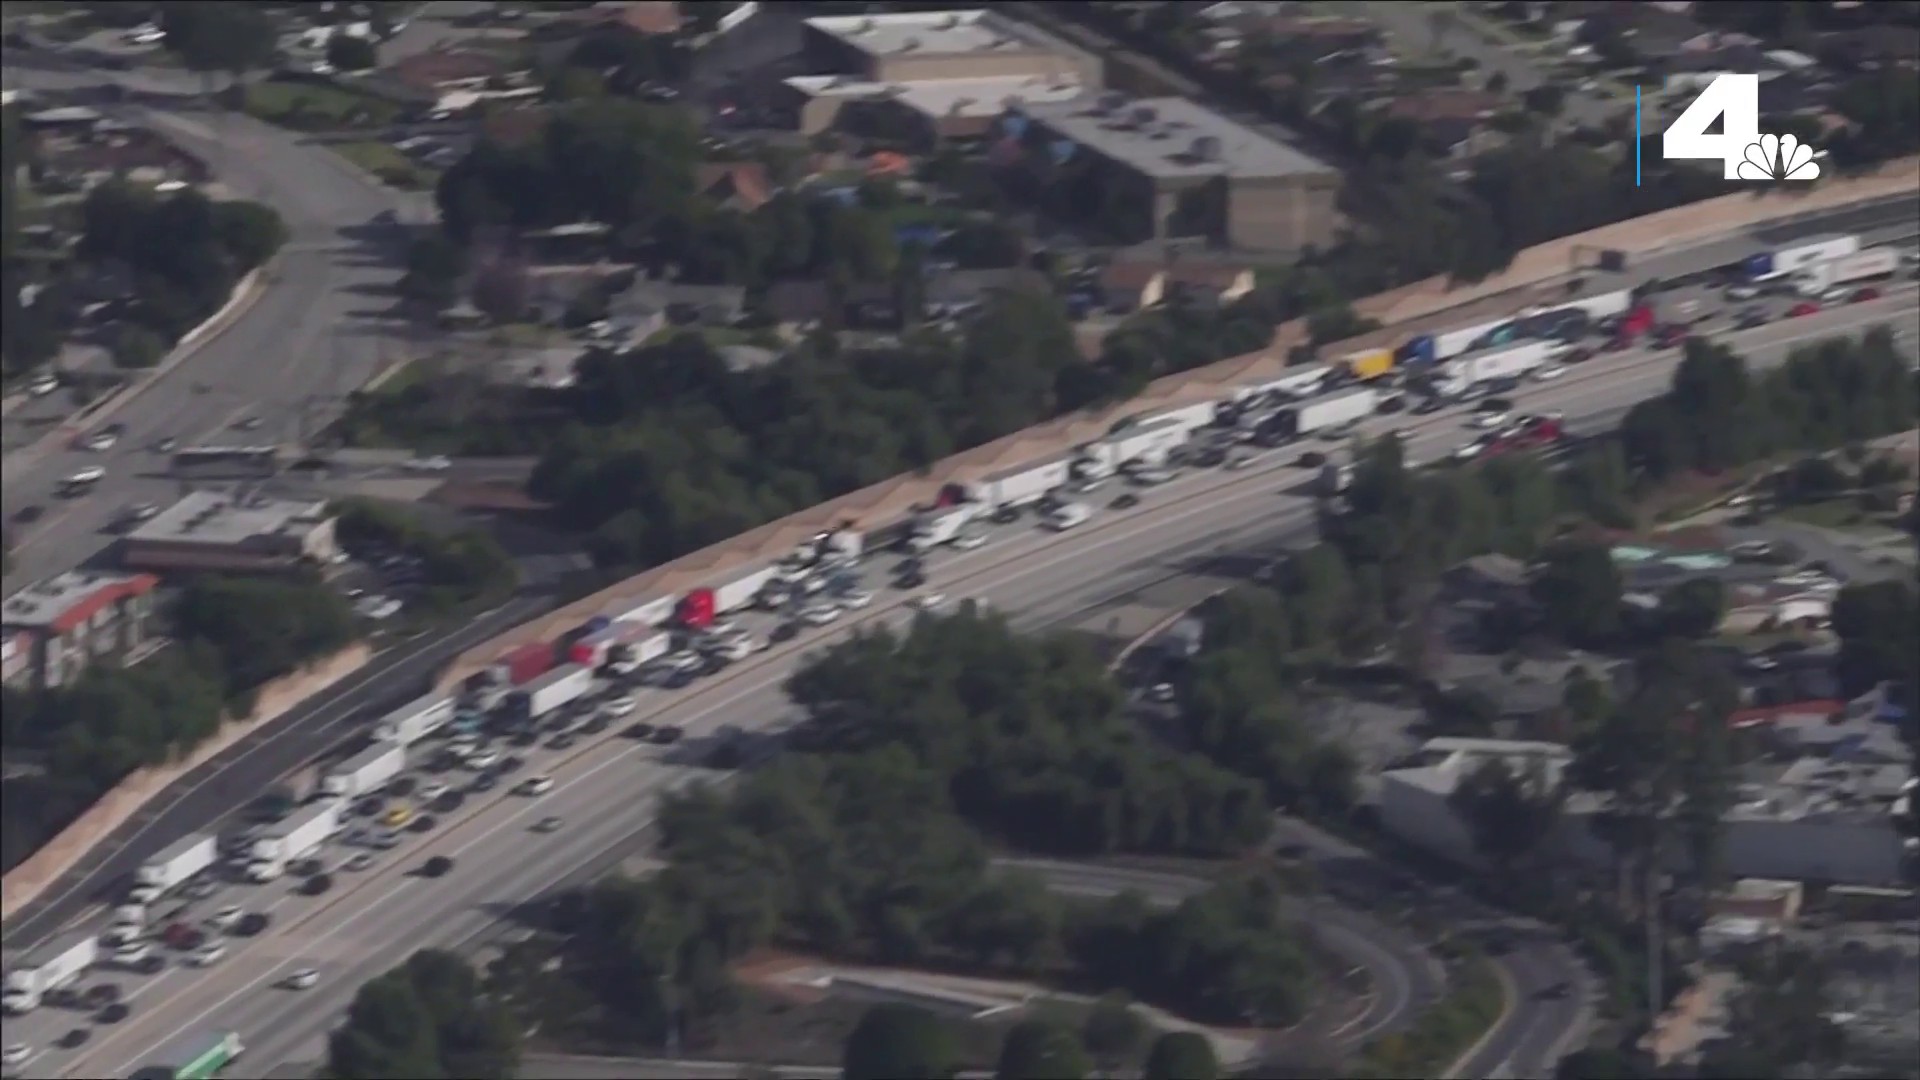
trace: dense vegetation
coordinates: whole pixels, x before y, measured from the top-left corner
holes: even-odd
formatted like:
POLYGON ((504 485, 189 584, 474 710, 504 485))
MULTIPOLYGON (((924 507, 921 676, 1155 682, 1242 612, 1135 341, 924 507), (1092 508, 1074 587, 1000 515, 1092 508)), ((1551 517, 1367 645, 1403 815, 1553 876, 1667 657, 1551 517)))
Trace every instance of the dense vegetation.
POLYGON ((34 852, 70 820, 136 768, 171 761, 216 733, 224 717, 247 711, 255 688, 351 641, 353 618, 336 592, 314 585, 244 580, 201 579, 188 585, 172 611, 174 644, 130 669, 96 666, 68 686, 41 691, 5 687, 0 732, 11 757, 44 765, 44 771, 7 779, 0 787, 6 813, 0 815, 0 865, 10 868, 34 852))
POLYGON ((350 552, 364 553, 374 549, 421 559, 422 586, 413 603, 414 608, 439 615, 473 602, 503 599, 515 586, 516 572, 511 558, 489 531, 474 526, 442 532, 426 527, 401 508, 374 500, 354 498, 339 501, 333 508, 338 514, 337 533, 341 545, 350 552))
POLYGON ((400 1076, 414 1080, 508 1080, 518 1074, 520 1035, 508 1014, 484 995, 481 981, 471 967, 455 954, 433 950, 415 952, 405 964, 362 985, 349 1006, 344 1023, 329 1037, 327 1080, 382 1080, 400 1076))

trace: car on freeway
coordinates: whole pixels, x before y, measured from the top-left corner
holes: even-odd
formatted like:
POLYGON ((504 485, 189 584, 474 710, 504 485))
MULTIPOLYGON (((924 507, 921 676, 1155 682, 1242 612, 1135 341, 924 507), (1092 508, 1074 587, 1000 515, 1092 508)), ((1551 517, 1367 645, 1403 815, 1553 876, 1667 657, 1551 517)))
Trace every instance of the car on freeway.
POLYGON ((1869 286, 1860 289, 1853 293, 1850 302, 1855 303, 1867 302, 1880 299, 1882 295, 1881 291, 1877 288, 1869 286))
POLYGON ((632 713, 638 705, 631 695, 624 695, 606 702, 602 710, 605 715, 616 718, 626 716, 632 713))
POLYGON ((551 777, 542 775, 527 778, 516 789, 517 793, 526 796, 539 796, 550 792, 554 786, 554 782, 551 777))
POLYGON ((938 610, 945 602, 945 595, 938 593, 927 593, 916 597, 909 601, 909 606, 918 611, 931 612, 938 610))
POLYGON ((1411 411, 1413 415, 1430 415, 1446 408, 1446 402, 1441 398, 1434 396, 1424 397, 1411 411))
POLYGON ((1822 305, 1815 301, 1804 301, 1791 307, 1788 312, 1788 317, 1795 318, 1810 316, 1822 311, 1822 305))
POLYGON ((1533 374, 1533 378, 1538 381, 1545 382, 1556 380, 1566 374, 1567 368, 1562 364, 1555 363, 1546 365, 1536 370, 1533 374))
POLYGON ((344 863, 342 868, 349 872, 355 872, 362 871, 372 866, 375 860, 371 853, 363 851, 355 854, 344 863))
POLYGON ((826 626, 839 618, 843 610, 837 604, 818 604, 809 607, 801 612, 801 619, 812 626, 826 626))
POLYGON ((282 985, 289 989, 298 990, 305 990, 317 985, 320 979, 320 973, 315 968, 302 968, 291 973, 282 981, 282 985))
POLYGON ((570 749, 577 741, 575 736, 569 732, 562 732, 551 739, 547 744, 548 749, 559 751, 570 749))
POLYGON ((225 932, 229 931, 245 916, 243 910, 236 905, 226 905, 219 909, 205 920, 206 925, 218 931, 225 932))
POLYGON ((563 824, 562 818, 550 816, 541 819, 532 826, 533 831, 541 833, 551 833, 559 831, 563 824))
POLYGON ((84 449, 96 452, 104 452, 112 449, 118 442, 120 436, 109 430, 101 430, 87 437, 84 442, 84 449))
POLYGON ((469 784, 468 790, 473 793, 484 793, 492 791, 498 784, 498 778, 495 772, 489 771, 476 776, 469 784))
POLYGON ((670 745, 679 741, 684 735, 683 729, 676 725, 661 725, 655 728, 650 740, 653 744, 664 745, 670 745))
POLYGON ((189 960, 194 966, 203 967, 212 966, 225 956, 225 946, 216 941, 205 945, 194 951, 189 960))
POLYGON ((14 1068, 25 1064, 32 1056, 33 1052, 31 1046, 25 1043, 12 1043, 5 1046, 4 1050, 0 1050, 0 1064, 8 1068, 14 1068))
POLYGON ((1124 493, 1115 497, 1109 504, 1112 509, 1127 509, 1140 505, 1140 497, 1132 493, 1124 493))
POLYGON ((125 1019, 131 1014, 131 1007, 126 1002, 114 1001, 100 1008, 96 1016, 96 1022, 103 1024, 115 1024, 125 1019))
POLYGON ((612 718, 604 713, 595 713, 582 724, 579 730, 581 734, 586 735, 598 734, 605 731, 611 726, 612 718))
POLYGON ((1752 329, 1766 324, 1768 320, 1764 311, 1757 309, 1749 309, 1738 314, 1733 325, 1733 329, 1738 330, 1752 329))
POLYGON ((1326 455, 1313 451, 1308 451, 1301 454, 1295 462, 1296 467, 1303 468, 1319 468, 1324 466, 1327 460, 1326 455))
POLYGON ((417 797, 421 802, 430 802, 439 798, 451 790, 450 786, 442 781, 431 781, 419 789, 417 797))
POLYGON ((89 1041, 91 1032, 86 1028, 80 1027, 69 1030, 58 1041, 59 1048, 68 1050, 77 1049, 89 1041))
POLYGON ((100 1008, 118 1003, 121 999, 121 988, 115 983, 100 983, 88 988, 81 996, 82 1005, 87 1008, 100 1008))
POLYGON ((441 855, 429 857, 421 866, 419 872, 421 876, 429 878, 439 878, 444 876, 454 868, 455 863, 452 857, 441 855))
POLYGON ((438 824, 435 816, 431 814, 420 814, 409 824, 409 830, 418 833, 423 833, 431 830, 438 824))
POLYGON ((330 890, 332 883, 331 875, 326 873, 319 873, 305 879, 300 888, 301 892, 312 897, 323 894, 330 890))
POLYGON ((236 430, 245 431, 251 431, 258 430, 264 422, 258 415, 249 415, 240 419, 233 425, 236 430))
POLYGON ((153 445, 153 452, 161 454, 172 454, 179 448, 179 441, 176 437, 167 436, 159 439, 153 445))
POLYGON ((653 724, 643 721, 629 725, 622 733, 623 737, 639 740, 644 740, 651 737, 655 729, 653 724))
POLYGON ((868 607, 872 603, 873 597, 871 593, 856 589, 840 594, 839 603, 849 610, 860 610, 868 607))

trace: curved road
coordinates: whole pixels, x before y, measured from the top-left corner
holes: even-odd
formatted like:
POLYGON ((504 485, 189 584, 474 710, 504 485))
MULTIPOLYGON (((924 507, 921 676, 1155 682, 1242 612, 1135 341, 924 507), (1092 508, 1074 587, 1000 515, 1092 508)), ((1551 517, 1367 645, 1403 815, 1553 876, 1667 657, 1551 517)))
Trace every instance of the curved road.
MULTIPOLYGON (((360 983, 414 948, 469 939, 573 869, 626 846, 648 827, 659 794, 702 779, 700 736, 727 722, 757 729, 779 725, 789 709, 779 687, 798 660, 825 636, 811 634, 679 693, 651 692, 643 704, 650 717, 688 728, 688 744, 665 750, 605 736, 559 754, 537 750, 530 767, 555 775, 560 785, 545 799, 484 796, 364 875, 340 875, 335 891, 317 900, 293 895, 282 885, 233 888, 251 906, 274 911, 274 928, 264 939, 246 943, 210 972, 172 969, 149 981, 128 980, 136 1015, 120 1026, 99 1030, 80 1053, 50 1053, 30 1067, 29 1075, 120 1075, 143 1063, 181 1032, 209 1027, 238 1029, 264 1063, 305 1059, 360 983), (285 973, 309 963, 325 971, 323 985, 304 994, 273 989, 285 973), (426 881, 406 874, 428 854, 453 855, 460 865, 446 878, 426 881), (534 839, 529 826, 549 814, 563 817, 568 828, 534 839)), ((1300 493, 1308 477, 1281 464, 1294 455, 1284 451, 1247 472, 1199 472, 1154 491, 1138 512, 1104 514, 1065 536, 1010 525, 982 550, 949 555, 935 570, 935 585, 951 594, 985 597, 1023 628, 1049 625, 1178 573, 1183 559, 1292 536, 1311 522, 1311 500, 1300 493)), ((1558 409, 1575 419, 1609 415, 1664 388, 1676 356, 1627 353, 1584 364, 1559 382, 1525 388, 1522 405, 1531 409, 1558 409)), ((1757 363, 1775 362, 1794 344, 1893 318, 1909 329, 1913 321, 1910 288, 1878 301, 1728 336, 1757 363)), ((1458 413, 1428 418, 1399 418, 1416 461, 1444 455, 1468 436, 1458 413)), ((1546 1053, 1555 1037, 1550 1010, 1528 996, 1506 1030, 1514 1053, 1546 1053)), ((51 1010, 10 1025, 11 1037, 45 1047, 76 1019, 51 1010)), ((890 593, 856 622, 900 622, 906 613, 890 593)))
MULTIPOLYGON (((5 509, 10 515, 31 504, 46 507, 45 517, 17 531, 13 573, 4 580, 5 592, 81 563, 111 542, 104 530, 131 502, 167 502, 179 495, 178 483, 155 474, 165 461, 149 449, 159 439, 172 436, 185 446, 201 442, 270 442, 295 440, 311 397, 334 398, 360 386, 392 352, 382 293, 398 275, 397 233, 371 225, 385 211, 413 220, 432 220, 423 199, 382 188, 322 147, 306 145, 295 135, 243 116, 108 104, 102 109, 152 129, 208 161, 232 193, 271 204, 282 214, 291 234, 287 246, 268 267, 263 288, 230 325, 113 412, 110 419, 127 425, 121 445, 103 455, 47 443, 6 456, 5 509), (52 495, 58 480, 91 463, 106 466, 110 475, 91 495, 66 501, 52 495), (258 430, 233 432, 234 422, 249 415, 261 418, 258 430)), ((34 89, 70 89, 100 85, 104 75, 45 66, 45 58, 8 52, 8 83, 34 89)), ((150 90, 177 91, 192 81, 179 74, 116 73, 115 80, 150 90)))

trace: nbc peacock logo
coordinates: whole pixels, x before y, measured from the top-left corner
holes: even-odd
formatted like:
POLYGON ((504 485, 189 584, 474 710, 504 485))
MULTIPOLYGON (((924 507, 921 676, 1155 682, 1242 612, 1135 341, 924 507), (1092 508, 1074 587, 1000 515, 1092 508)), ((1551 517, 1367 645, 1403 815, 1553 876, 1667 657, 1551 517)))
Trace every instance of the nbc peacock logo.
POLYGON ((1777 180, 1812 181, 1822 172, 1812 147, 1800 142, 1794 134, 1781 135, 1765 134, 1745 147, 1744 156, 1737 169, 1738 179, 1753 181, 1777 180))

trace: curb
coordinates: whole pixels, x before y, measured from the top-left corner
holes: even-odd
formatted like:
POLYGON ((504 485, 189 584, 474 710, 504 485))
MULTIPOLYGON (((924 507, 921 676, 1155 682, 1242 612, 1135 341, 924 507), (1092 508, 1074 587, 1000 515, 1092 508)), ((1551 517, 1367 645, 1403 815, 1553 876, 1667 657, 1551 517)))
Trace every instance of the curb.
POLYGON ((237 283, 222 307, 176 342, 169 355, 122 386, 105 400, 83 408, 33 443, 8 456, 9 473, 13 474, 33 464, 56 443, 70 442, 138 396, 193 356, 237 321, 268 291, 266 284, 279 259, 278 255, 250 272, 237 283))
POLYGON ((1504 995, 1501 1013, 1479 1038, 1453 1061, 1442 1075, 1448 1078, 1460 1077, 1467 1063, 1485 1049, 1497 1034, 1503 1030, 1517 1011, 1520 995, 1511 975, 1504 964, 1489 960, 1504 995))

